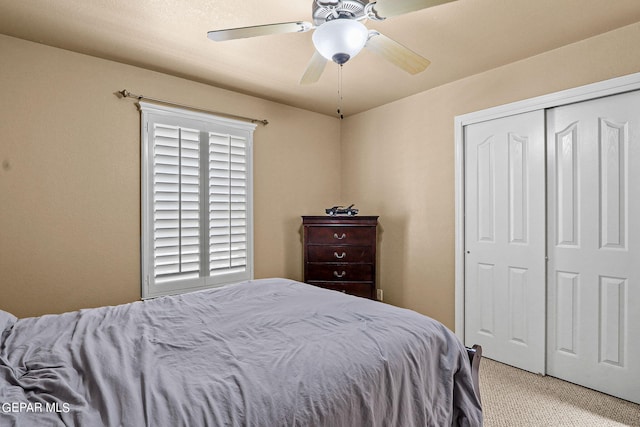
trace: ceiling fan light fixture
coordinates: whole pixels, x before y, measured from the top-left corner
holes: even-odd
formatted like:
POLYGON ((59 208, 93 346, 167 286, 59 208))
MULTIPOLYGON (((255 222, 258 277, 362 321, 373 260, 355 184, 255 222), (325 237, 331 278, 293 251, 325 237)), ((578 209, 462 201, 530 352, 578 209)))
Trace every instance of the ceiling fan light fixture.
POLYGON ((313 34, 312 38, 315 48, 322 56, 339 64, 343 64, 358 54, 367 42, 368 34, 367 28, 360 22, 356 20, 345 18, 340 18, 328 21, 316 28, 313 34))

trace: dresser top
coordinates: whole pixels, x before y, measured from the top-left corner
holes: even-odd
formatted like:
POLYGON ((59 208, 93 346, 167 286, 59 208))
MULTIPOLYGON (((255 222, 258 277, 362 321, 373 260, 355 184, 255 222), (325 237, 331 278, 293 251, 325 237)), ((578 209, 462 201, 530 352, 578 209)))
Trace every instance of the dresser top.
POLYGON ((367 226, 376 225, 377 223, 378 216, 337 216, 320 215, 316 216, 302 216, 303 224, 308 225, 340 225, 367 226))

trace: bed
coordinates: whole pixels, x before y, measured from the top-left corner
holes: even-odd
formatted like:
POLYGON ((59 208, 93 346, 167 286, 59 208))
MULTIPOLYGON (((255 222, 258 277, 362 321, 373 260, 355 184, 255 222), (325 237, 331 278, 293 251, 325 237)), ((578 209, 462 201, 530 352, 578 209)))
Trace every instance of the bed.
POLYGON ((88 309, 62 314, 20 319, 0 310, 0 426, 321 426, 478 426, 482 424, 481 404, 468 352, 451 331, 436 321, 409 310, 285 279, 260 279, 208 290, 115 306, 88 309))

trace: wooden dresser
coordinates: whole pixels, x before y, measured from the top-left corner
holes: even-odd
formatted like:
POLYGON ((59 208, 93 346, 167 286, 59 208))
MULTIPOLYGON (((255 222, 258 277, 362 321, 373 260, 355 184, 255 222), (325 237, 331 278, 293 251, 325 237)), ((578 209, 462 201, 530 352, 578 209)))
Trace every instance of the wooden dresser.
POLYGON ((318 286, 376 300, 376 242, 377 216, 303 216, 304 249, 304 282, 318 286))

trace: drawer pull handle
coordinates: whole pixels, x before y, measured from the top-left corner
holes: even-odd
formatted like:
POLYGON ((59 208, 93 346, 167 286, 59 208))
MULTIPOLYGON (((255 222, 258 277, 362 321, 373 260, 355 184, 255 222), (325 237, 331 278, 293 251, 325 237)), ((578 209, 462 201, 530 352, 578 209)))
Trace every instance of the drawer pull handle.
POLYGON ((334 238, 341 240, 345 238, 346 238, 346 234, 344 233, 343 232, 341 236, 336 235, 338 234, 336 233, 334 233, 334 238))
POLYGON ((341 252, 343 253, 339 255, 337 252, 334 252, 334 254, 335 258, 339 259, 343 259, 346 255, 346 253, 345 252, 341 252))
POLYGON ((339 273, 336 271, 333 272, 333 273, 335 277, 340 278, 344 277, 346 274, 345 270, 344 272, 343 270, 341 273, 339 273))

